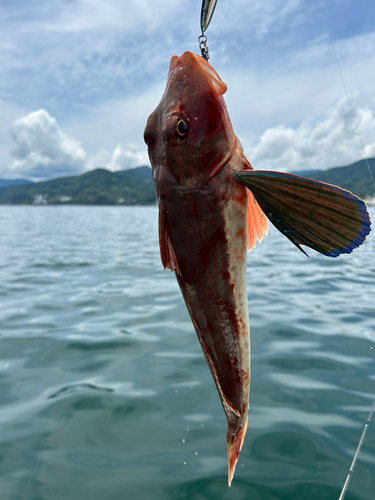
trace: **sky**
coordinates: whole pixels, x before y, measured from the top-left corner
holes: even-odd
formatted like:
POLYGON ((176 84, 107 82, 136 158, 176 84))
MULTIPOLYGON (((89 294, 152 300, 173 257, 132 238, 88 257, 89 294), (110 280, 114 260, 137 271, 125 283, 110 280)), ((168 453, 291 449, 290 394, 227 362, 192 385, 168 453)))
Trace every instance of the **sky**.
MULTIPOLYGON (((143 133, 147 118, 157 105, 164 90, 170 58, 187 50, 199 53, 197 38, 200 33, 200 0, 1 0, 0 8, 0 178, 25 178, 36 181, 68 175, 76 175, 101 166, 114 171, 149 164, 143 133)), ((320 169, 349 164, 364 157, 353 117, 354 113, 367 157, 375 157, 375 0, 223 0, 218 0, 216 10, 207 32, 211 63, 229 87, 225 97, 234 128, 254 168, 287 171, 320 169), (336 53, 353 109, 352 113, 335 58, 336 53)))

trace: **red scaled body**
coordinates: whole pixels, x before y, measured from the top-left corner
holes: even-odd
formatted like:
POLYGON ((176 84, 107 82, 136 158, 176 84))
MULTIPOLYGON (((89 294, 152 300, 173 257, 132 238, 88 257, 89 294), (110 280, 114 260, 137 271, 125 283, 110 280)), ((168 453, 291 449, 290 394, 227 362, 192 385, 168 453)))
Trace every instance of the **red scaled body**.
POLYGON ((159 208, 159 232, 161 256, 164 267, 174 271, 218 391, 228 422, 227 441, 228 463, 228 480, 230 485, 246 431, 250 377, 250 345, 245 277, 246 265, 246 246, 249 250, 267 231, 267 217, 281 233, 303 252, 301 245, 307 246, 326 256, 335 257, 343 253, 350 253, 362 243, 370 231, 370 219, 364 202, 349 192, 335 186, 281 172, 254 171, 244 156, 239 142, 234 134, 222 95, 226 90, 226 86, 211 66, 199 56, 186 52, 180 57, 172 58, 165 92, 160 103, 149 118, 145 132, 145 138, 149 151, 159 208))
POLYGON ((250 345, 246 288, 246 253, 248 240, 253 244, 257 235, 259 240, 267 229, 267 221, 252 195, 234 176, 235 172, 253 169, 244 156, 239 142, 234 134, 222 95, 227 87, 210 65, 199 56, 187 52, 180 57, 172 58, 166 90, 159 105, 149 118, 145 132, 145 140, 148 145, 159 208, 159 231, 161 255, 164 266, 174 271, 221 400, 228 422, 227 441, 228 463, 228 477, 230 485, 246 431, 250 380, 250 345))

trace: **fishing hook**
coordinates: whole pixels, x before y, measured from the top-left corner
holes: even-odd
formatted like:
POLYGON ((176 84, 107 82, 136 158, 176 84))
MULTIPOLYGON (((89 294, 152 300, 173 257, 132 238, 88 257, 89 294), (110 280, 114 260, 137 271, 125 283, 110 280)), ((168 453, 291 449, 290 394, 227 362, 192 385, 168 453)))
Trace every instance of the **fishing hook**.
POLYGON ((203 34, 198 37, 198 39, 199 47, 201 51, 201 55, 207 62, 209 58, 209 50, 207 44, 207 37, 203 34))

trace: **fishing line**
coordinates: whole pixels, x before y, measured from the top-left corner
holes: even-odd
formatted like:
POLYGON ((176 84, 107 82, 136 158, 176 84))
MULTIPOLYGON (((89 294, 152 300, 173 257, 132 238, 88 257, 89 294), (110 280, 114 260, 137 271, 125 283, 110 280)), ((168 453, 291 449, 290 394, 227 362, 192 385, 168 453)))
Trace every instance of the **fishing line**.
POLYGON ((375 399, 374 399, 369 415, 366 422, 359 442, 351 465, 343 487, 342 491, 340 495, 339 500, 343 500, 344 498, 349 485, 350 480, 352 476, 360 450, 366 434, 375 406, 375 399))
POLYGON ((367 156, 365 152, 364 146, 362 140, 357 123, 355 116, 355 115, 351 102, 347 89, 343 76, 340 66, 333 43, 331 43, 332 48, 334 55, 338 68, 342 81, 345 91, 350 107, 353 118, 357 132, 358 137, 362 148, 363 153, 371 179, 374 189, 374 195, 375 193, 375 184, 370 168, 367 156))
MULTIPOLYGON (((351 465, 342 490, 340 495, 339 500, 343 500, 347 491, 361 447, 363 442, 375 408, 375 399, 374 399, 369 415, 366 422, 351 465)), ((333 43, 331 45, 337 65, 341 78, 343 85, 350 107, 353 119, 361 146, 363 153, 374 189, 375 193, 375 184, 370 168, 367 156, 364 147, 355 116, 353 108, 346 85, 337 56, 333 43)))

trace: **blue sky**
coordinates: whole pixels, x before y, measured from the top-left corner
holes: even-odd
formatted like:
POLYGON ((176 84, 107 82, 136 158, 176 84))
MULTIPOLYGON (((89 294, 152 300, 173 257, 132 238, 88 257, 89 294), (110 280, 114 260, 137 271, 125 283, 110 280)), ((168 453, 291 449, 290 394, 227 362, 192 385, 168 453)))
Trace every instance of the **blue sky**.
MULTIPOLYGON (((78 174, 102 165, 114 171, 149 163, 143 141, 143 130, 148 116, 158 103, 163 91, 171 56, 189 50, 197 53, 201 0, 48 0, 1 0, 0 9, 0 178, 26 177, 35 180, 78 174)), ((254 168, 286 171, 323 168, 351 163, 363 156, 332 48, 336 51, 351 99, 367 156, 375 156, 375 1, 369 0, 219 0, 207 34, 212 64, 229 87, 225 97, 235 130, 254 168)))

